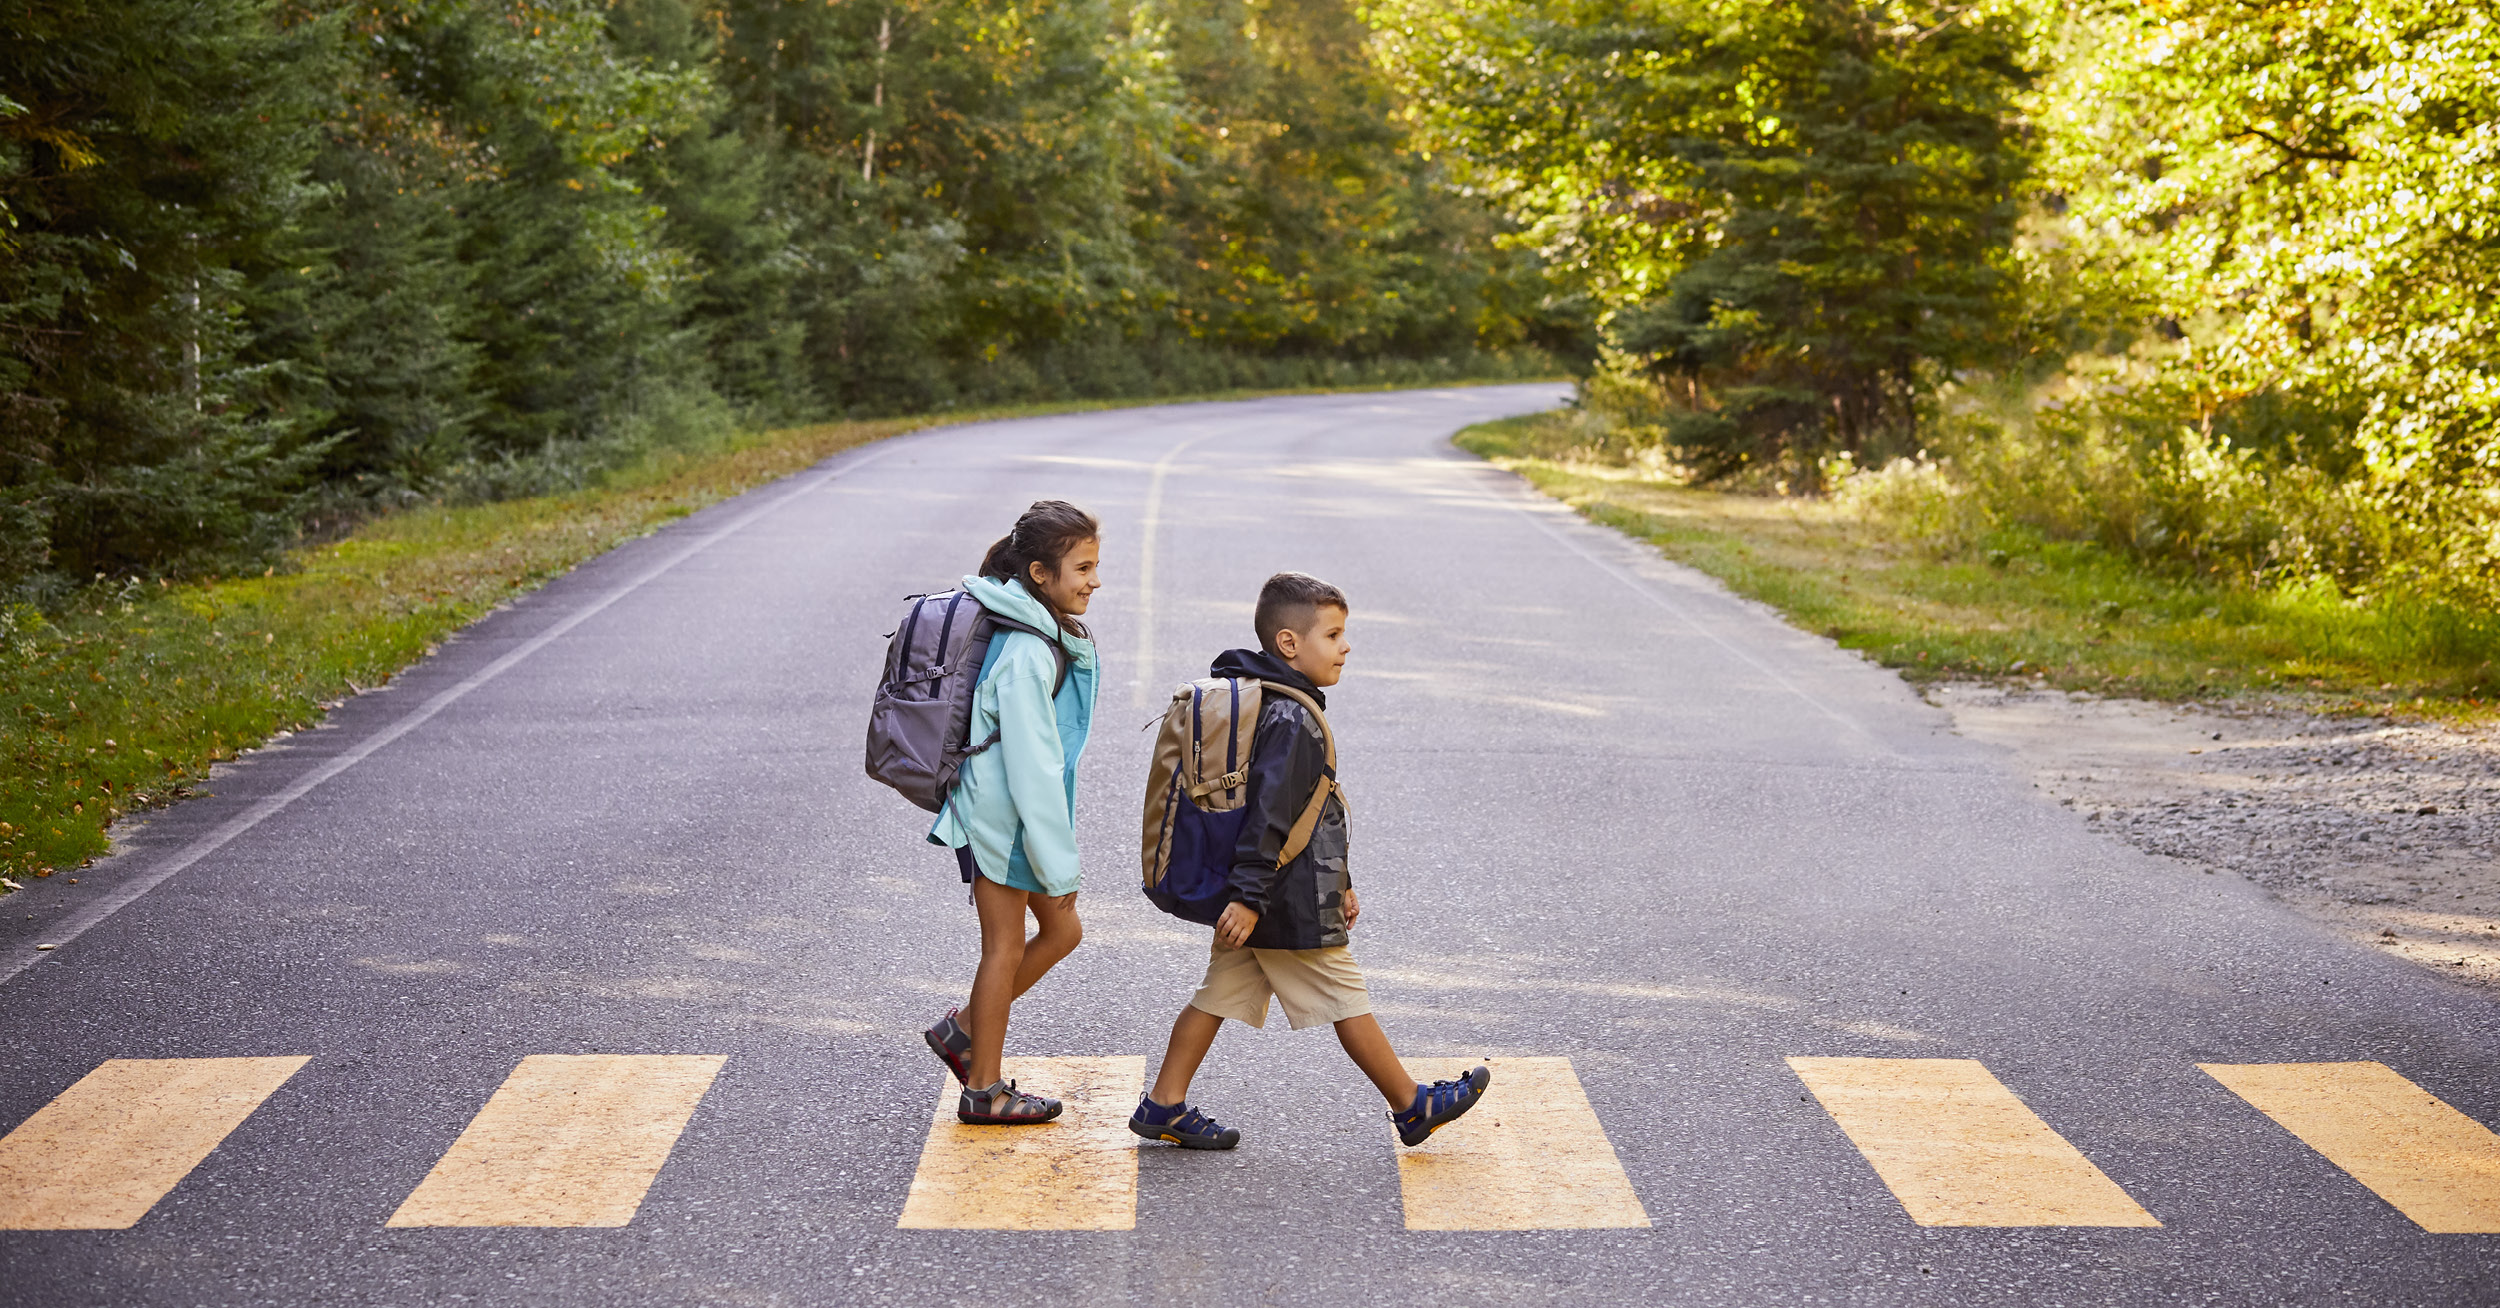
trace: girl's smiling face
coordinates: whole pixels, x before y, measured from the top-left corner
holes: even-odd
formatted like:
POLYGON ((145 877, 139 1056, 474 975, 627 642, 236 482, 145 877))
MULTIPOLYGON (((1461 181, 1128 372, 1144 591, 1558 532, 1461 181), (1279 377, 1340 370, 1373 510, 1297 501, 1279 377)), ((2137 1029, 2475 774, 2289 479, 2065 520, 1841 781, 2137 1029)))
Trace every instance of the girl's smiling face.
POLYGON ((1102 584, 1099 572, 1099 539, 1089 538, 1074 545, 1059 561, 1055 571, 1039 560, 1030 565, 1028 583, 1050 606, 1062 613, 1073 616, 1086 613, 1092 595, 1102 584))

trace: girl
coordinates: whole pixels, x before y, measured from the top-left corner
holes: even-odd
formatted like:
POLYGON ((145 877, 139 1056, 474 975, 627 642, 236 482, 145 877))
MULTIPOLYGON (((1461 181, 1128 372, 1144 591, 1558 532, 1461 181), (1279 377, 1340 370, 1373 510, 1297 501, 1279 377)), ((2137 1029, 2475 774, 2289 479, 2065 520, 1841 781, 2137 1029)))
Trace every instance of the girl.
POLYGON ((965 577, 962 588, 990 612, 1057 635, 1060 654, 1030 633, 1001 629, 990 643, 975 696, 968 741, 998 740, 968 758, 927 839, 953 848, 978 912, 983 950, 968 1002, 925 1031, 926 1041, 963 1085, 957 1115, 966 1124, 1024 1124, 1050 1121, 1063 1110, 1058 1100, 1023 1093, 1001 1075, 1001 1059, 1010 1005, 1079 944, 1082 929, 1074 907, 1080 874, 1072 827, 1076 767, 1088 734, 1096 695, 1097 657, 1081 616, 1099 585, 1099 526, 1093 515, 1060 500, 1034 503, 987 553, 977 577, 965 577), (1028 909, 1039 924, 1030 940, 1023 933, 1028 909))

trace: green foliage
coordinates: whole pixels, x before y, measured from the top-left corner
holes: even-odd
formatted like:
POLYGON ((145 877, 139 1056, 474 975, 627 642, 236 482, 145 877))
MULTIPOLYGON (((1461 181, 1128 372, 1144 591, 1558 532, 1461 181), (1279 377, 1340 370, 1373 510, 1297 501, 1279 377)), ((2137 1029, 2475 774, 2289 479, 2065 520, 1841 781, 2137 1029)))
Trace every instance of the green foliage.
POLYGON ((2092 545, 2170 574, 2265 593, 2319 586, 2377 604, 2482 613, 2500 601, 2500 227, 2500 13, 2456 0, 2110 0, 1946 8, 1874 3, 1647 0, 1629 7, 1564 0, 1379 0, 1385 44, 1437 141, 1516 218, 1552 270, 1602 305, 1607 346, 1556 442, 1660 474, 1796 493, 1842 477, 1844 494, 1926 495, 1921 519, 1949 546, 2008 529, 2092 545))
POLYGON ((1574 439, 1558 416, 1538 415, 1470 428, 1459 444, 1513 468, 1593 519, 1624 531, 1778 609, 1792 621, 1919 679, 1948 675, 2033 678, 2066 689, 2178 698, 2277 692, 2321 708, 2485 716, 2500 681, 2500 622, 2487 612, 2404 595, 2356 601, 2329 585, 2290 580, 2259 587, 2153 567, 2091 539, 2060 539, 2026 527, 1978 524, 1963 516, 1973 493, 1931 465, 1909 462, 1849 478, 1835 497, 1798 499, 1716 492, 1558 456, 1574 439))
POLYGON ((1566 352, 1574 347, 1568 318, 1557 322, 1531 265, 1494 248, 1502 227, 1481 203, 1454 190, 1445 168, 1409 143, 1390 87, 1367 57, 1368 30, 1340 0, 1201 0, 1167 15, 1173 66, 1191 107, 1174 143, 1180 165, 1165 182, 1159 205, 1176 295, 1172 313, 1193 337, 1300 354, 1463 354, 1479 345, 1502 349, 1530 341, 1566 352))
POLYGON ((2010 295, 2017 192, 2027 164, 2010 112, 2026 80, 2017 25, 1992 7, 1849 0, 1649 0, 1628 6, 1553 0, 1447 5, 1435 0, 1383 0, 1373 11, 1436 139, 1463 153, 1549 260, 1603 306, 1613 383, 1591 397, 1622 424, 1646 429, 1706 479, 1770 463, 1809 481, 1822 454, 1912 448, 1923 385, 1937 373, 1990 359, 2010 295))
POLYGON ((0 12, 0 17, 0 600, 64 604, 92 578, 260 571, 301 531, 334 532, 379 508, 535 494, 585 486, 648 451, 712 441, 738 424, 1052 397, 1543 373, 1572 328, 1539 301, 1532 260, 1490 248, 1501 222, 1417 152, 1342 0, 952 0, 794 6, 775 0, 133 0, 72 0, 0 12))
POLYGON ((304 471, 317 449, 306 430, 265 403, 285 372, 248 357, 247 270, 277 246, 308 200, 299 179, 314 147, 314 102, 292 71, 321 63, 331 30, 319 24, 282 25, 264 0, 146 0, 109 4, 66 2, 12 8, 0 47, 0 85, 11 89, 0 117, 0 200, 12 227, 0 287, 0 595, 24 592, 46 565, 57 574, 248 565, 267 558, 290 530, 304 471))
POLYGON ((2369 528, 2323 551, 2290 530, 2287 562, 2349 589, 2405 590, 2485 606, 2500 596, 2500 370, 2488 346, 2500 322, 2500 196, 2491 162, 2500 127, 2500 19, 2485 5, 2429 0, 2283 0, 2259 5, 2177 0, 2158 6, 2108 5, 2079 10, 2040 106, 2048 177, 2069 205, 2057 235, 2075 247, 2066 260, 2098 266, 2121 306, 2162 322, 2174 346, 2141 354, 2152 380, 2129 387, 2122 409, 2162 405, 2174 460, 2195 443, 2291 414, 2275 433, 2232 442, 2233 456, 2282 471, 2264 478, 2277 497, 2315 501, 2369 528))

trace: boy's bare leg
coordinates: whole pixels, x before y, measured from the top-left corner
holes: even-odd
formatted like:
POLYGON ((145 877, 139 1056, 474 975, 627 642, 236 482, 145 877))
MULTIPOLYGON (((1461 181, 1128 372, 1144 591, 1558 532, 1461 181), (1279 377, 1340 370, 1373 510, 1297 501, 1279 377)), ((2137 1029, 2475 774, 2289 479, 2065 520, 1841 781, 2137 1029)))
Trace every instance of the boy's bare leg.
POLYGON ((1170 1107, 1184 1103, 1191 1083, 1220 1028, 1223 1019, 1187 1005, 1176 1021, 1150 1097, 1158 1104, 1170 1107))
POLYGON ((961 1022, 971 1040, 967 1085, 977 1089, 1000 1081, 1003 1046, 1009 1011, 1025 961, 1024 919, 1029 894, 1001 885, 985 877, 975 877, 973 889, 982 935, 982 956, 961 1022))
POLYGON ((1337 1021, 1334 1026, 1344 1050, 1384 1096, 1392 1112, 1402 1112, 1412 1108, 1420 1086, 1405 1070, 1374 1016, 1369 1013, 1337 1021))
POLYGON ((1075 894, 1055 898, 1039 892, 1027 892, 1029 906, 1037 922, 1037 931, 1025 943, 1021 961, 1015 973, 1012 997, 1020 998, 1057 963, 1069 955, 1082 940, 1082 925, 1075 911, 1075 894))

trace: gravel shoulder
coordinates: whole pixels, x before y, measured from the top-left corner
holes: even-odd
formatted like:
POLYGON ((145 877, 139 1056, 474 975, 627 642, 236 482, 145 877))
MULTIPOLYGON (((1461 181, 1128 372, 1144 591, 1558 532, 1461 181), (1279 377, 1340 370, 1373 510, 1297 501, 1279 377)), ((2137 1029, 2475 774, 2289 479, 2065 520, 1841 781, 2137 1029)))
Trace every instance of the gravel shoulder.
POLYGON ((1959 734, 2008 749, 2038 787, 2082 812, 2093 828, 2154 854, 2181 860, 2212 874, 2245 876, 2292 905, 2388 952, 2479 986, 2500 989, 2500 731, 2314 714, 2292 706, 2259 703, 2169 704, 1961 680, 1931 684, 1925 695, 1951 713, 1959 734))

